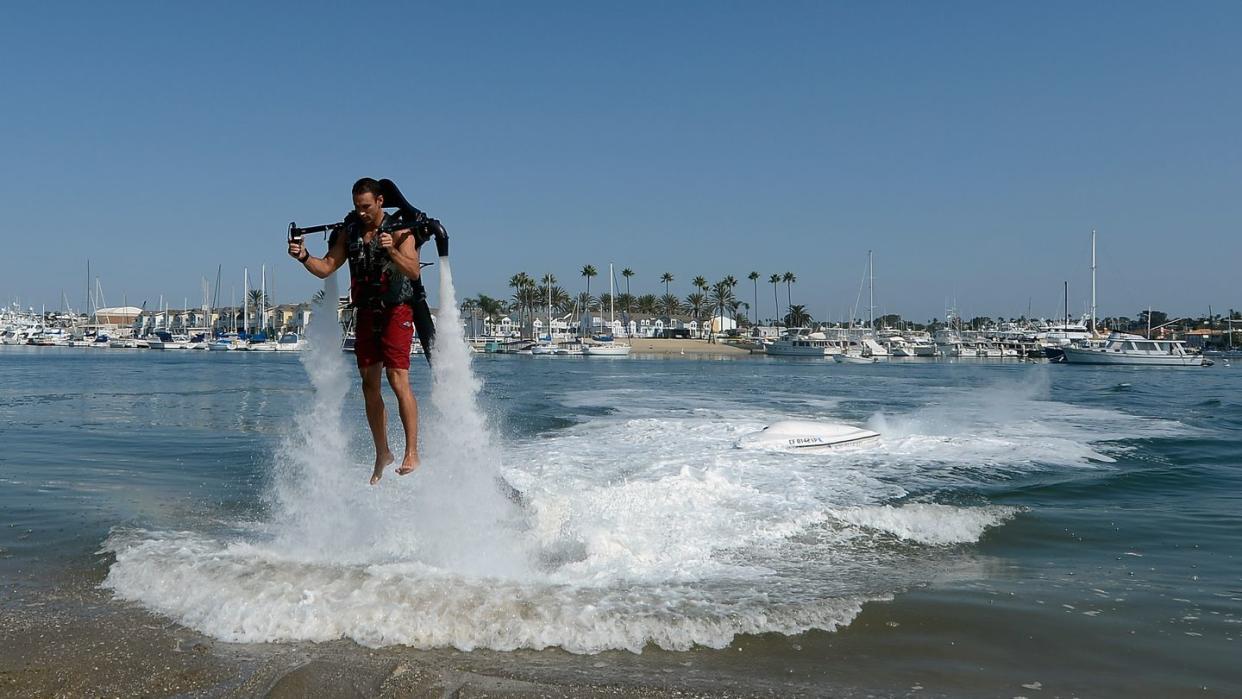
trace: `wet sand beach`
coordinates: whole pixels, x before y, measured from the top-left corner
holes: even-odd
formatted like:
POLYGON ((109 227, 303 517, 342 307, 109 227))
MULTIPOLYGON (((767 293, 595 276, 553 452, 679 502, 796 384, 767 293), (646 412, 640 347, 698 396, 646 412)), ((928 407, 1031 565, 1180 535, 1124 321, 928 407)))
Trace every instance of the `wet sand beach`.
POLYGON ((728 344, 698 339, 673 339, 633 338, 627 341, 633 347, 632 354, 691 356, 726 356, 731 357, 746 356, 750 354, 749 350, 728 344))

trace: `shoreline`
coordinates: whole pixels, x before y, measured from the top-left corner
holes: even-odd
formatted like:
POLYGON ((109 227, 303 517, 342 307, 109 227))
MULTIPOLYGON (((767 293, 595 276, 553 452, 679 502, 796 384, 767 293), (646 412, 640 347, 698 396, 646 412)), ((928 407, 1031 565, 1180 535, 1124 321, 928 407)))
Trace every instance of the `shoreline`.
POLYGON ((667 339, 645 338, 631 338, 628 342, 632 347, 632 354, 637 355, 672 356, 681 356, 744 357, 752 354, 749 350, 736 346, 723 343, 710 343, 706 340, 698 339, 667 339))
POLYGON ((73 696, 185 696, 290 698, 310 696, 599 697, 861 697, 1130 696, 1229 696, 1242 687, 1220 675, 1192 688, 1176 675, 1147 676, 1130 668, 1094 664, 1083 646, 1105 639, 1074 639, 1074 627, 1039 619, 1029 606, 1000 599, 972 585, 918 586, 887 601, 867 602, 851 623, 834 631, 737 636, 726 648, 668 651, 649 645, 639 654, 618 650, 580 656, 556 648, 510 651, 365 647, 348 640, 238 644, 213 639, 133 604, 114 600, 97 586, 104 573, 102 565, 71 582, 8 599, 0 607, 0 695, 16 697, 73 696))

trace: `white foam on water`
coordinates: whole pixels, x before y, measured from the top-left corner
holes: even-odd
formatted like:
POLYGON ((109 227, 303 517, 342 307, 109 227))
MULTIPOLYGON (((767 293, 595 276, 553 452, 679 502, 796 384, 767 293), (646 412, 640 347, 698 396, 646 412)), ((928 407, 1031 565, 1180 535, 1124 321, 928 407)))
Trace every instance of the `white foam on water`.
POLYGON ((668 391, 658 380, 614 388, 570 389, 552 399, 575 408, 612 408, 565 429, 499 443, 478 404, 479 387, 462 334, 447 261, 441 260, 441 302, 430 400, 423 401, 423 467, 411 477, 388 474, 378 487, 367 486, 370 454, 351 454, 342 417, 351 370, 329 338, 304 358, 316 390, 274 466, 271 517, 222 537, 196 532, 116 530, 104 545, 117 556, 104 586, 204 633, 231 641, 325 640, 348 638, 367 645, 509 649, 557 646, 576 653, 615 649, 724 647, 739 634, 834 629, 850 622, 866 600, 886 598, 906 585, 943 574, 923 562, 953 568, 953 548, 970 544, 1018 514, 1012 507, 969 507, 909 500, 913 492, 935 493, 1049 469, 1107 468, 1109 440, 1179 431, 1177 424, 1049 401, 1047 386, 998 385, 968 390, 937 388, 921 409, 873 415, 868 424, 883 436, 872 448, 808 455, 735 449, 737 437, 784 418, 839 420, 840 399, 814 396, 740 402, 721 390, 668 391), (501 474, 524 493, 525 509, 518 513, 495 486, 501 474))
POLYGON ((902 539, 930 545, 946 545, 976 542, 987 529, 1000 525, 1017 514, 1018 507, 989 506, 965 508, 929 503, 911 503, 897 507, 888 505, 865 507, 852 507, 833 510, 832 514, 841 521, 863 528, 887 533, 902 539))

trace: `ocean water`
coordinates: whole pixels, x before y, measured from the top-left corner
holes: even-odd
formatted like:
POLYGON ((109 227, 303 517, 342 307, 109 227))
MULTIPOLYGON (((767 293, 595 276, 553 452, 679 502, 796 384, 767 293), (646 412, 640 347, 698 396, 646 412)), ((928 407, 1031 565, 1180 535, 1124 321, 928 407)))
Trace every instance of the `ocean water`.
MULTIPOLYGON (((1018 693, 1242 696, 1236 660, 1242 650, 1242 368, 1138 369, 981 362, 850 365, 782 359, 570 358, 444 354, 435 382, 421 363, 410 371, 422 412, 423 467, 367 486, 372 455, 351 358, 337 353, 184 353, 0 347, 0 574, 17 589, 93 572, 119 603, 134 603, 225 642, 282 642, 350 639, 362 645, 533 651, 547 649, 620 658, 616 663, 675 662, 679 658, 754 676, 862 681, 859 672, 888 672, 894 687, 936 677, 961 690, 1011 686, 1018 693), (880 442, 818 456, 736 448, 739 437, 790 418, 847 422, 880 431, 880 442), (522 492, 515 504, 500 483, 522 492)), ((403 444, 394 413, 389 414, 394 449, 403 444)))

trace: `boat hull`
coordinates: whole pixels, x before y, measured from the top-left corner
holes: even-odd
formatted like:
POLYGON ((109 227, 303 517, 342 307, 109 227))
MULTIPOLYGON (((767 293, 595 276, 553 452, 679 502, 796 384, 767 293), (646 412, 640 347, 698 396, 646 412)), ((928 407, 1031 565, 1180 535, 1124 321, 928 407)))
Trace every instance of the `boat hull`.
POLYGON ((582 354, 589 356, 628 356, 632 350, 631 346, 623 345, 591 345, 583 347, 582 354))
POLYGON ((1065 362, 1076 364, 1141 366, 1203 366, 1203 359, 1197 356, 1189 355, 1184 356, 1156 354, 1151 355, 1133 354, 1067 347, 1063 349, 1065 362))
POLYGON ((770 425, 759 432, 745 436, 738 441, 736 447, 744 449, 768 449, 801 453, 822 453, 845 447, 857 446, 875 441, 880 437, 879 433, 849 425, 834 423, 822 423, 807 421, 782 421, 770 425))

